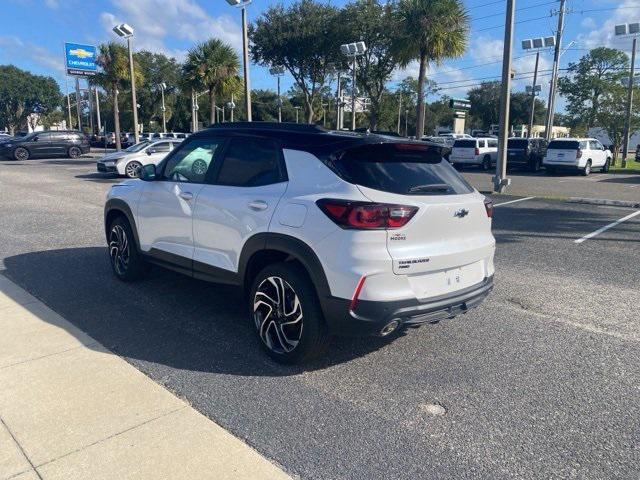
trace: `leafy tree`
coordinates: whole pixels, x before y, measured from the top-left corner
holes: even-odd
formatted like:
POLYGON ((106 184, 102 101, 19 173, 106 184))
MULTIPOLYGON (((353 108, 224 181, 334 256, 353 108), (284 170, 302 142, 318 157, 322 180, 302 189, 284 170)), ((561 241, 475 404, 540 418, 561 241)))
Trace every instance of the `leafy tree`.
MULTIPOLYGON (((92 79, 95 84, 100 86, 110 94, 113 108, 113 121, 116 140, 116 147, 118 151, 121 147, 120 138, 119 96, 120 90, 127 87, 126 81, 130 79, 130 72, 128 58, 128 53, 125 47, 115 42, 110 42, 105 44, 100 45, 96 62, 101 69, 92 79)), ((138 65, 134 61, 135 68, 134 73, 137 85, 143 85, 143 78, 138 65)))
POLYGON ((66 114, 61 109, 53 110, 46 114, 41 116, 40 121, 45 129, 51 129, 52 126, 57 125, 63 122, 66 118, 66 114))
POLYGON ((313 123, 318 97, 335 67, 344 62, 338 47, 343 43, 344 28, 339 22, 339 12, 335 7, 312 0, 298 0, 288 6, 278 5, 269 7, 250 27, 251 53, 254 61, 265 66, 282 66, 287 69, 304 95, 304 107, 308 123, 313 123))
POLYGON ((559 93, 567 99, 566 111, 574 120, 586 124, 587 130, 595 124, 600 106, 603 97, 608 97, 610 92, 618 87, 622 79, 628 76, 629 59, 626 54, 622 51, 605 47, 600 47, 592 50, 581 58, 577 63, 570 63, 567 70, 568 75, 559 79, 559 93))
POLYGON ((424 116, 423 105, 425 101, 424 89, 427 67, 432 63, 440 64, 445 59, 459 57, 463 55, 468 44, 469 16, 461 0, 399 0, 396 15, 396 24, 390 27, 397 29, 398 35, 394 46, 401 64, 404 67, 416 59, 419 63, 418 90, 416 110, 417 117, 416 136, 421 136, 424 129, 424 116))
POLYGON ((222 95, 225 88, 225 84, 238 74, 240 64, 238 56, 231 46, 218 39, 211 39, 198 45, 189 51, 186 62, 183 67, 183 73, 188 83, 195 89, 206 89, 209 97, 210 117, 210 124, 215 124, 216 96, 222 95))
MULTIPOLYGON (((606 132, 613 145, 613 163, 615 166, 623 141, 625 128, 626 112, 624 105, 626 105, 628 89, 621 84, 618 83, 609 85, 606 91, 602 93, 599 99, 599 105, 595 120, 606 132)), ((640 128, 640 109, 636 103, 633 108, 630 120, 630 132, 632 133, 640 128)), ((634 87, 634 98, 638 98, 640 88, 634 87)))
POLYGON ((354 40, 364 41, 367 47, 365 54, 357 57, 357 83, 361 86, 370 100, 369 124, 371 130, 376 130, 381 107, 380 103, 385 87, 398 63, 393 49, 395 29, 389 27, 393 24, 393 6, 391 2, 384 3, 380 0, 356 0, 341 9, 339 23, 346 28, 345 38, 348 37, 354 40))
POLYGON ((17 129, 26 125, 30 115, 37 114, 30 117, 37 123, 40 117, 54 110, 59 104, 61 100, 61 94, 57 82, 51 77, 35 75, 11 65, 0 66, 0 124, 8 129, 12 135, 17 129))

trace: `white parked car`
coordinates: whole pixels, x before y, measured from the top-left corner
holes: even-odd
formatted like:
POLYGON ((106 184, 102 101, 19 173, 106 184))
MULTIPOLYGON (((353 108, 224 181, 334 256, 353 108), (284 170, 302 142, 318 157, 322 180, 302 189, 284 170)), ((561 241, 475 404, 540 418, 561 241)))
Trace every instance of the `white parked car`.
POLYGON ((138 178, 141 166, 148 164, 158 164, 173 148, 181 143, 182 139, 171 139, 173 140, 143 141, 119 152, 115 152, 105 155, 97 160, 97 170, 100 172, 110 172, 131 178, 138 178))
POLYGON ((484 138, 479 138, 459 139, 454 142, 449 159, 451 163, 461 168, 464 165, 479 165, 484 170, 489 170, 496 164, 497 158, 497 152, 498 142, 497 138, 488 137, 484 138))
POLYGON ((600 141, 594 138, 561 138, 551 140, 547 148, 546 154, 543 160, 543 164, 546 168, 547 173, 553 173, 558 169, 579 171, 586 176, 590 174, 594 168, 599 168, 602 173, 609 171, 612 158, 612 153, 602 145, 600 141))
POLYGON ((105 232, 113 272, 118 279, 131 282, 145 275, 149 263, 159 264, 199 279, 235 285, 245 290, 249 321, 262 347, 274 360, 286 363, 302 362, 321 353, 331 334, 388 335, 404 326, 432 322, 467 312, 485 299, 493 285, 495 240, 491 231, 492 203, 468 184, 441 156, 439 147, 399 138, 327 131, 317 126, 257 122, 220 124, 192 135, 157 165, 144 165, 139 180, 128 180, 111 188, 105 206, 105 232))

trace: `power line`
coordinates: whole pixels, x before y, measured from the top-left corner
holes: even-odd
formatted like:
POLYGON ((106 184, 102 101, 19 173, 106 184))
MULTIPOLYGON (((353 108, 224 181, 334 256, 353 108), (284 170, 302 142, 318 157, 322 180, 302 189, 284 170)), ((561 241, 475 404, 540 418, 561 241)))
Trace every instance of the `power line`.
MULTIPOLYGON (((516 9, 516 12, 526 10, 556 3, 555 1, 549 1, 551 2, 547 2, 536 4, 531 6, 523 7, 516 9)), ((481 17, 473 18, 472 21, 475 21, 493 17, 497 16, 501 16, 505 14, 502 12, 488 15, 481 17)))
MULTIPOLYGON (((430 76, 430 78, 437 75, 460 71, 473 69, 476 68, 480 68, 489 65, 500 63, 502 63, 502 56, 498 57, 489 57, 486 59, 495 58, 499 58, 499 60, 488 62, 484 62, 479 64, 475 64, 470 66, 439 71, 434 72, 430 76)), ((513 57, 513 60, 524 58, 535 55, 535 53, 531 54, 528 54, 516 57, 513 57)))
POLYGON ((507 0, 497 0, 491 2, 473 6, 468 8, 467 10, 471 10, 483 7, 505 2, 507 0))
MULTIPOLYGON (((530 19, 526 19, 514 22, 516 24, 529 23, 527 22, 535 21, 548 18, 554 15, 551 14, 540 17, 532 18, 530 19)), ((479 32, 500 28, 504 28, 504 25, 495 25, 497 26, 488 27, 480 29, 474 30, 471 31, 473 32, 479 32)))

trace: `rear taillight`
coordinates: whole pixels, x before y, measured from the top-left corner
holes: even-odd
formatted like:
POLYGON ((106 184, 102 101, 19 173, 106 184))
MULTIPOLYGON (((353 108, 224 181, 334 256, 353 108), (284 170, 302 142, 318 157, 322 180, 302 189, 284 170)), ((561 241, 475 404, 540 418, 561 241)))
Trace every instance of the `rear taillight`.
POLYGON ((475 153, 476 157, 478 155, 480 155, 480 150, 477 146, 475 149, 475 153))
POLYGON ((486 211, 488 217, 491 218, 493 217, 494 206, 492 201, 488 199, 485 199, 484 202, 485 207, 486 211))
POLYGON ((576 158, 578 158, 578 159, 582 157, 582 150, 580 149, 578 149, 576 154, 576 158))
POLYGON ((361 229, 365 230, 388 229, 395 229, 400 228, 408 223, 418 210, 418 207, 401 205, 375 203, 352 201, 336 199, 321 199, 316 202, 319 208, 333 221, 341 227, 347 229, 361 229))

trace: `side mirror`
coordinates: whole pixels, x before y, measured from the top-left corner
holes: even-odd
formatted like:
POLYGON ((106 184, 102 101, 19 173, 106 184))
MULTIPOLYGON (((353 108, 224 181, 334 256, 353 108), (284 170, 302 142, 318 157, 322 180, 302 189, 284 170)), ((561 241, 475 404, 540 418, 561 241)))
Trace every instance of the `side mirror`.
POLYGON ((140 171, 139 178, 144 181, 152 181, 156 180, 156 165, 154 164, 147 164, 142 166, 140 171))
POLYGON ((154 148, 148 148, 146 151, 147 155, 149 155, 149 156, 155 153, 157 153, 156 149, 154 148))

